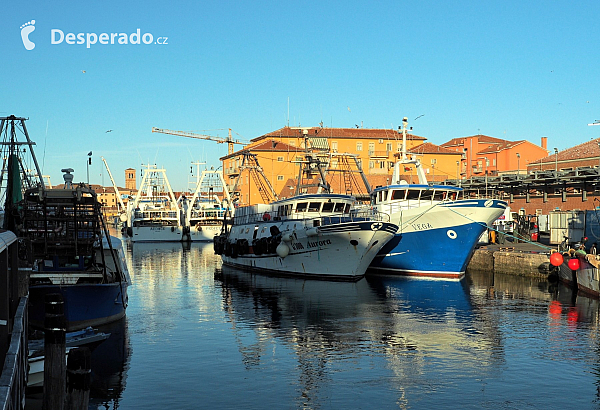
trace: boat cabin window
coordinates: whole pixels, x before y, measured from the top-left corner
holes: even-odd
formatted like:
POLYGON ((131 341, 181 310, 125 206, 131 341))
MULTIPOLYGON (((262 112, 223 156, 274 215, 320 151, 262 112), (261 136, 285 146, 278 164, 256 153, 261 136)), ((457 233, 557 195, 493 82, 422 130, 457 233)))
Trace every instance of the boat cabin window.
MULTIPOLYGON (((394 200, 404 200, 405 198, 406 191, 407 190, 393 190, 391 199, 394 200)), ((412 199, 410 198, 406 198, 407 199, 412 199)), ((418 196, 417 197, 418 199, 418 196)))
POLYGON ((308 212, 318 212, 320 211, 321 203, 319 202, 311 202, 310 204, 309 202, 308 212))
POLYGON ((421 190, 408 190, 407 193, 406 200, 418 200, 421 192, 421 190))
POLYGON ((344 209, 344 204, 342 203, 335 203, 335 212, 342 213, 344 209))
POLYGON ((456 192, 451 192, 453 193, 449 193, 449 198, 452 200, 456 200, 458 195, 458 193, 456 192))
POLYGON ((351 213, 350 212, 351 205, 349 204, 345 204, 344 213, 349 214, 347 213, 351 213))
POLYGON ((325 202, 327 203, 323 203, 322 210, 322 212, 333 212, 334 208, 334 203, 332 202, 325 202))
POLYGON ((432 190, 423 190, 421 194, 421 198, 419 198, 423 201, 428 201, 432 199, 433 197, 434 191, 432 190))
POLYGON ((304 202, 300 202, 296 204, 296 211, 297 213, 302 212, 306 212, 308 203, 304 202))
POLYGON ((437 201, 442 201, 446 198, 447 194, 447 192, 445 191, 435 191, 433 199, 437 201))

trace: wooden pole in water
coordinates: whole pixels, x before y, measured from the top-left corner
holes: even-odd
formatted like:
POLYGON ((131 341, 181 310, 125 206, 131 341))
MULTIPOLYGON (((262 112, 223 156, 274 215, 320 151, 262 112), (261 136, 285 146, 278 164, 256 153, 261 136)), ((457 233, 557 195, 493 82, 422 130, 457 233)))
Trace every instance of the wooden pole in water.
POLYGON ((91 376, 91 353, 89 348, 83 347, 70 350, 68 357, 67 368, 67 399, 66 410, 88 410, 91 376))
POLYGON ((66 390, 65 386, 66 382, 66 364, 65 360, 66 352, 66 320, 64 316, 64 305, 62 295, 58 294, 48 294, 45 298, 45 323, 44 321, 45 341, 44 376, 43 395, 43 410, 62 410, 64 407, 66 390))

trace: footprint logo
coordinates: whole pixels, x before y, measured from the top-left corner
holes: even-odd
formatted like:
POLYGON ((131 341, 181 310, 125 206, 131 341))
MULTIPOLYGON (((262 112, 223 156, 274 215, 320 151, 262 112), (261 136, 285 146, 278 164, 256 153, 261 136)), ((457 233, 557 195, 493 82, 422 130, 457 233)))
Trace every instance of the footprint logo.
POLYGON ((35 30, 35 20, 31 20, 31 21, 24 24, 20 27, 22 40, 26 50, 31 50, 35 47, 35 43, 29 40, 29 34, 35 30))

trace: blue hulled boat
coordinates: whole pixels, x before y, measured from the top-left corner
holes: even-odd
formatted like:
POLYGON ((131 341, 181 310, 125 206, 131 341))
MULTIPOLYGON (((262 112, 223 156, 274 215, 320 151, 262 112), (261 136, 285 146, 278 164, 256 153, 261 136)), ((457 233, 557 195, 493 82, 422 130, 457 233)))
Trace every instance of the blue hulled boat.
POLYGON ((508 204, 504 201, 495 199, 460 199, 462 188, 445 185, 429 185, 419 160, 415 158, 406 158, 406 117, 403 121, 403 149, 400 159, 395 163, 392 185, 380 187, 371 192, 371 206, 378 211, 390 215, 390 221, 400 227, 395 235, 380 251, 368 269, 372 272, 449 279, 460 279, 464 274, 475 247, 482 233, 499 217, 503 214, 508 204), (399 170, 407 165, 412 165, 416 168, 419 184, 409 184, 400 179, 399 170))

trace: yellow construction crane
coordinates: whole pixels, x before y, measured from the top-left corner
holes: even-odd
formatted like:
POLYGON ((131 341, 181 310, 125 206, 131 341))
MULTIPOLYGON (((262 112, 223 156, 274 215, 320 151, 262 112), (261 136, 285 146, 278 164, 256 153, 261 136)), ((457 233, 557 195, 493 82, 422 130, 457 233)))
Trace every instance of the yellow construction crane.
POLYGON ((229 128, 228 137, 224 138, 201 134, 183 131, 178 131, 174 130, 164 129, 153 127, 151 132, 156 132, 166 134, 174 135, 207 140, 214 141, 218 143, 228 143, 228 155, 234 153, 234 144, 245 145, 245 144, 237 140, 233 140, 231 132, 229 128))

